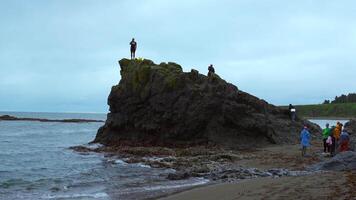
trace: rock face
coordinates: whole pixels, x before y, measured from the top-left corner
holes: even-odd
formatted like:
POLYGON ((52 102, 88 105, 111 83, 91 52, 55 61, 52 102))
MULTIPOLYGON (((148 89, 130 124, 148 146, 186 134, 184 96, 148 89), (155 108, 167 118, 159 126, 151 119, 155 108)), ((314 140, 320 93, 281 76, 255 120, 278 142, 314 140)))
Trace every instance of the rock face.
POLYGON ((308 124, 314 134, 320 133, 320 128, 309 122, 298 119, 293 123, 289 118, 288 111, 269 104, 265 101, 241 91, 235 86, 223 80, 217 75, 210 77, 205 76, 194 70, 187 73, 183 72, 181 66, 175 63, 162 63, 158 65, 149 60, 133 60, 123 59, 119 61, 121 77, 120 83, 112 88, 108 101, 110 112, 107 116, 107 120, 104 126, 100 128, 94 141, 107 145, 156 146, 161 146, 210 145, 217 145, 229 148, 246 148, 275 143, 281 144, 288 143, 295 143, 298 139, 300 131, 304 124, 308 124))
POLYGON ((333 170, 337 171, 352 170, 356 170, 356 152, 350 151, 345 151, 347 152, 342 152, 333 157, 332 159, 322 162, 311 167, 311 169, 316 170, 333 170))
POLYGON ((352 150, 356 151, 356 120, 354 119, 350 120, 349 122, 345 123, 344 129, 349 133, 350 137, 350 146, 351 150, 352 150))

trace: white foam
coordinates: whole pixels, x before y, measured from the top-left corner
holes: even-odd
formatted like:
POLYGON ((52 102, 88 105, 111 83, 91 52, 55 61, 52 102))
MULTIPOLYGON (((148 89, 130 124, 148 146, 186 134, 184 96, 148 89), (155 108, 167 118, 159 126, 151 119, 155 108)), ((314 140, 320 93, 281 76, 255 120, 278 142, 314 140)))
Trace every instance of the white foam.
POLYGON ((104 145, 97 143, 91 143, 93 144, 88 144, 82 146, 88 147, 86 148, 93 150, 101 147, 104 145))
POLYGON ((115 164, 124 165, 125 165, 129 164, 124 161, 119 159, 115 160, 114 161, 115 164))
POLYGON ((135 164, 136 166, 144 168, 151 168, 151 166, 143 164, 144 163, 139 163, 135 164))
POLYGON ((55 195, 48 195, 43 197, 43 199, 48 199, 65 198, 80 198, 84 197, 93 198, 103 198, 108 197, 108 194, 104 192, 99 192, 101 193, 87 194, 82 193, 76 194, 71 194, 55 195))
POLYGON ((144 187, 141 189, 148 191, 156 190, 169 189, 173 189, 185 187, 189 187, 201 185, 208 183, 210 181, 207 179, 201 179, 200 181, 192 183, 181 184, 177 185, 171 185, 159 186, 155 186, 149 187, 151 186, 145 187, 144 187))

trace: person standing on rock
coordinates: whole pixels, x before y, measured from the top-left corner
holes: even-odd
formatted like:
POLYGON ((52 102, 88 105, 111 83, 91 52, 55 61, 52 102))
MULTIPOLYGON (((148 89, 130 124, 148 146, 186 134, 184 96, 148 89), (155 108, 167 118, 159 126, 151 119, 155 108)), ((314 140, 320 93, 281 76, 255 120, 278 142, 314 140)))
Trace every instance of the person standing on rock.
POLYGON ((342 124, 339 122, 338 121, 334 130, 334 135, 337 141, 339 140, 341 134, 342 128, 342 124))
POLYGON ((335 149, 338 150, 339 150, 339 142, 341 141, 339 141, 342 130, 342 125, 343 127, 342 123, 338 122, 337 122, 336 126, 333 133, 334 133, 335 141, 336 141, 335 145, 335 149))
POLYGON ((137 44, 134 38, 132 38, 132 41, 130 43, 131 59, 134 59, 135 57, 135 53, 137 48, 137 44))
POLYGON ((331 131, 329 127, 329 125, 327 122, 326 127, 327 128, 323 129, 322 134, 323 141, 324 153, 327 153, 329 150, 328 146, 326 142, 328 138, 330 135, 331 131))
POLYGON ((212 64, 210 64, 208 68, 208 77, 211 77, 214 73, 215 75, 215 70, 212 64))
POLYGON ((304 126, 303 130, 301 132, 300 136, 300 140, 302 148, 302 156, 304 157, 306 155, 306 151, 307 149, 310 145, 310 133, 307 126, 304 126))
POLYGON ((290 116, 292 121, 295 121, 296 115, 296 111, 295 107, 291 104, 289 104, 289 108, 290 116))
POLYGON ((340 137, 340 152, 347 151, 349 150, 349 139, 350 141, 349 135, 345 129, 344 129, 341 134, 340 137))
POLYGON ((332 158, 335 154, 336 140, 335 141, 334 131, 332 131, 328 137, 327 141, 325 142, 328 144, 329 148, 330 155, 332 158))

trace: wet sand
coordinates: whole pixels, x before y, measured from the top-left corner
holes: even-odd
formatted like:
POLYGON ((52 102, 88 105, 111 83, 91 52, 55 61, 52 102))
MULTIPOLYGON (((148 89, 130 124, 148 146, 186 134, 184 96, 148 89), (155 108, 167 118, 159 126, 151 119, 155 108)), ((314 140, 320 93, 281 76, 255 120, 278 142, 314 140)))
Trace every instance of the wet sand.
POLYGON ((317 174, 309 176, 273 178, 261 178, 250 180, 242 181, 239 183, 228 183, 208 186, 194 189, 163 198, 160 200, 185 200, 189 199, 200 200, 198 199, 207 200, 234 200, 241 199, 245 200, 272 199, 281 200, 290 199, 288 200, 315 199, 319 200, 328 199, 356 199, 355 189, 356 189, 355 181, 356 173, 331 172, 329 173, 317 174), (348 179, 353 179, 353 183, 348 179))
MULTIPOLYGON (((267 200, 271 199, 284 200, 299 200, 303 199, 310 200, 337 199, 356 200, 356 171, 350 172, 326 172, 303 176, 274 178, 268 177, 245 180, 235 183, 225 183, 205 186, 193 189, 161 198, 161 200, 234 200, 240 199, 245 200, 267 200)), ((242 160, 240 164, 246 166, 260 168, 284 168, 298 170, 303 170, 305 167, 325 159, 329 158, 322 156, 319 141, 314 141, 311 149, 310 147, 307 158, 301 157, 298 145, 273 146, 259 149, 255 151, 245 152, 246 159, 242 160)))

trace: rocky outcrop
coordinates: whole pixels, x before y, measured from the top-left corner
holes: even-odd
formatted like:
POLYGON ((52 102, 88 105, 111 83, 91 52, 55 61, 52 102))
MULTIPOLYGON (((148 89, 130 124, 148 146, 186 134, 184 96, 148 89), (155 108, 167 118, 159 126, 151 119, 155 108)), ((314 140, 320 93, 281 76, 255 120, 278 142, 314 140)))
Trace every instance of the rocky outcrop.
POLYGON ((342 152, 338 154, 331 159, 317 164, 311 167, 312 170, 330 170, 339 171, 352 170, 356 170, 356 152, 350 151, 345 151, 347 152, 342 152))
POLYGON ((350 149, 354 151, 356 151, 356 121, 355 119, 351 119, 349 122, 345 123, 344 129, 349 133, 350 137, 350 149))
POLYGON ((242 91, 235 86, 223 80, 217 75, 207 77, 194 70, 190 72, 183 72, 181 66, 175 63, 162 63, 158 65, 149 60, 133 60, 123 59, 119 61, 121 69, 121 79, 118 85, 112 87, 108 100, 110 108, 105 125, 100 128, 94 141, 102 144, 119 146, 123 145, 136 146, 173 146, 200 145, 216 145, 229 148, 249 148, 273 143, 277 144, 294 143, 298 140, 300 131, 304 124, 308 124, 314 134, 320 132, 320 128, 312 123, 298 119, 295 123, 289 119, 288 110, 282 109, 267 103, 267 102, 242 91))
POLYGON ((356 121, 355 119, 351 119, 351 120, 345 123, 344 128, 350 135, 352 135, 356 134, 356 121))

